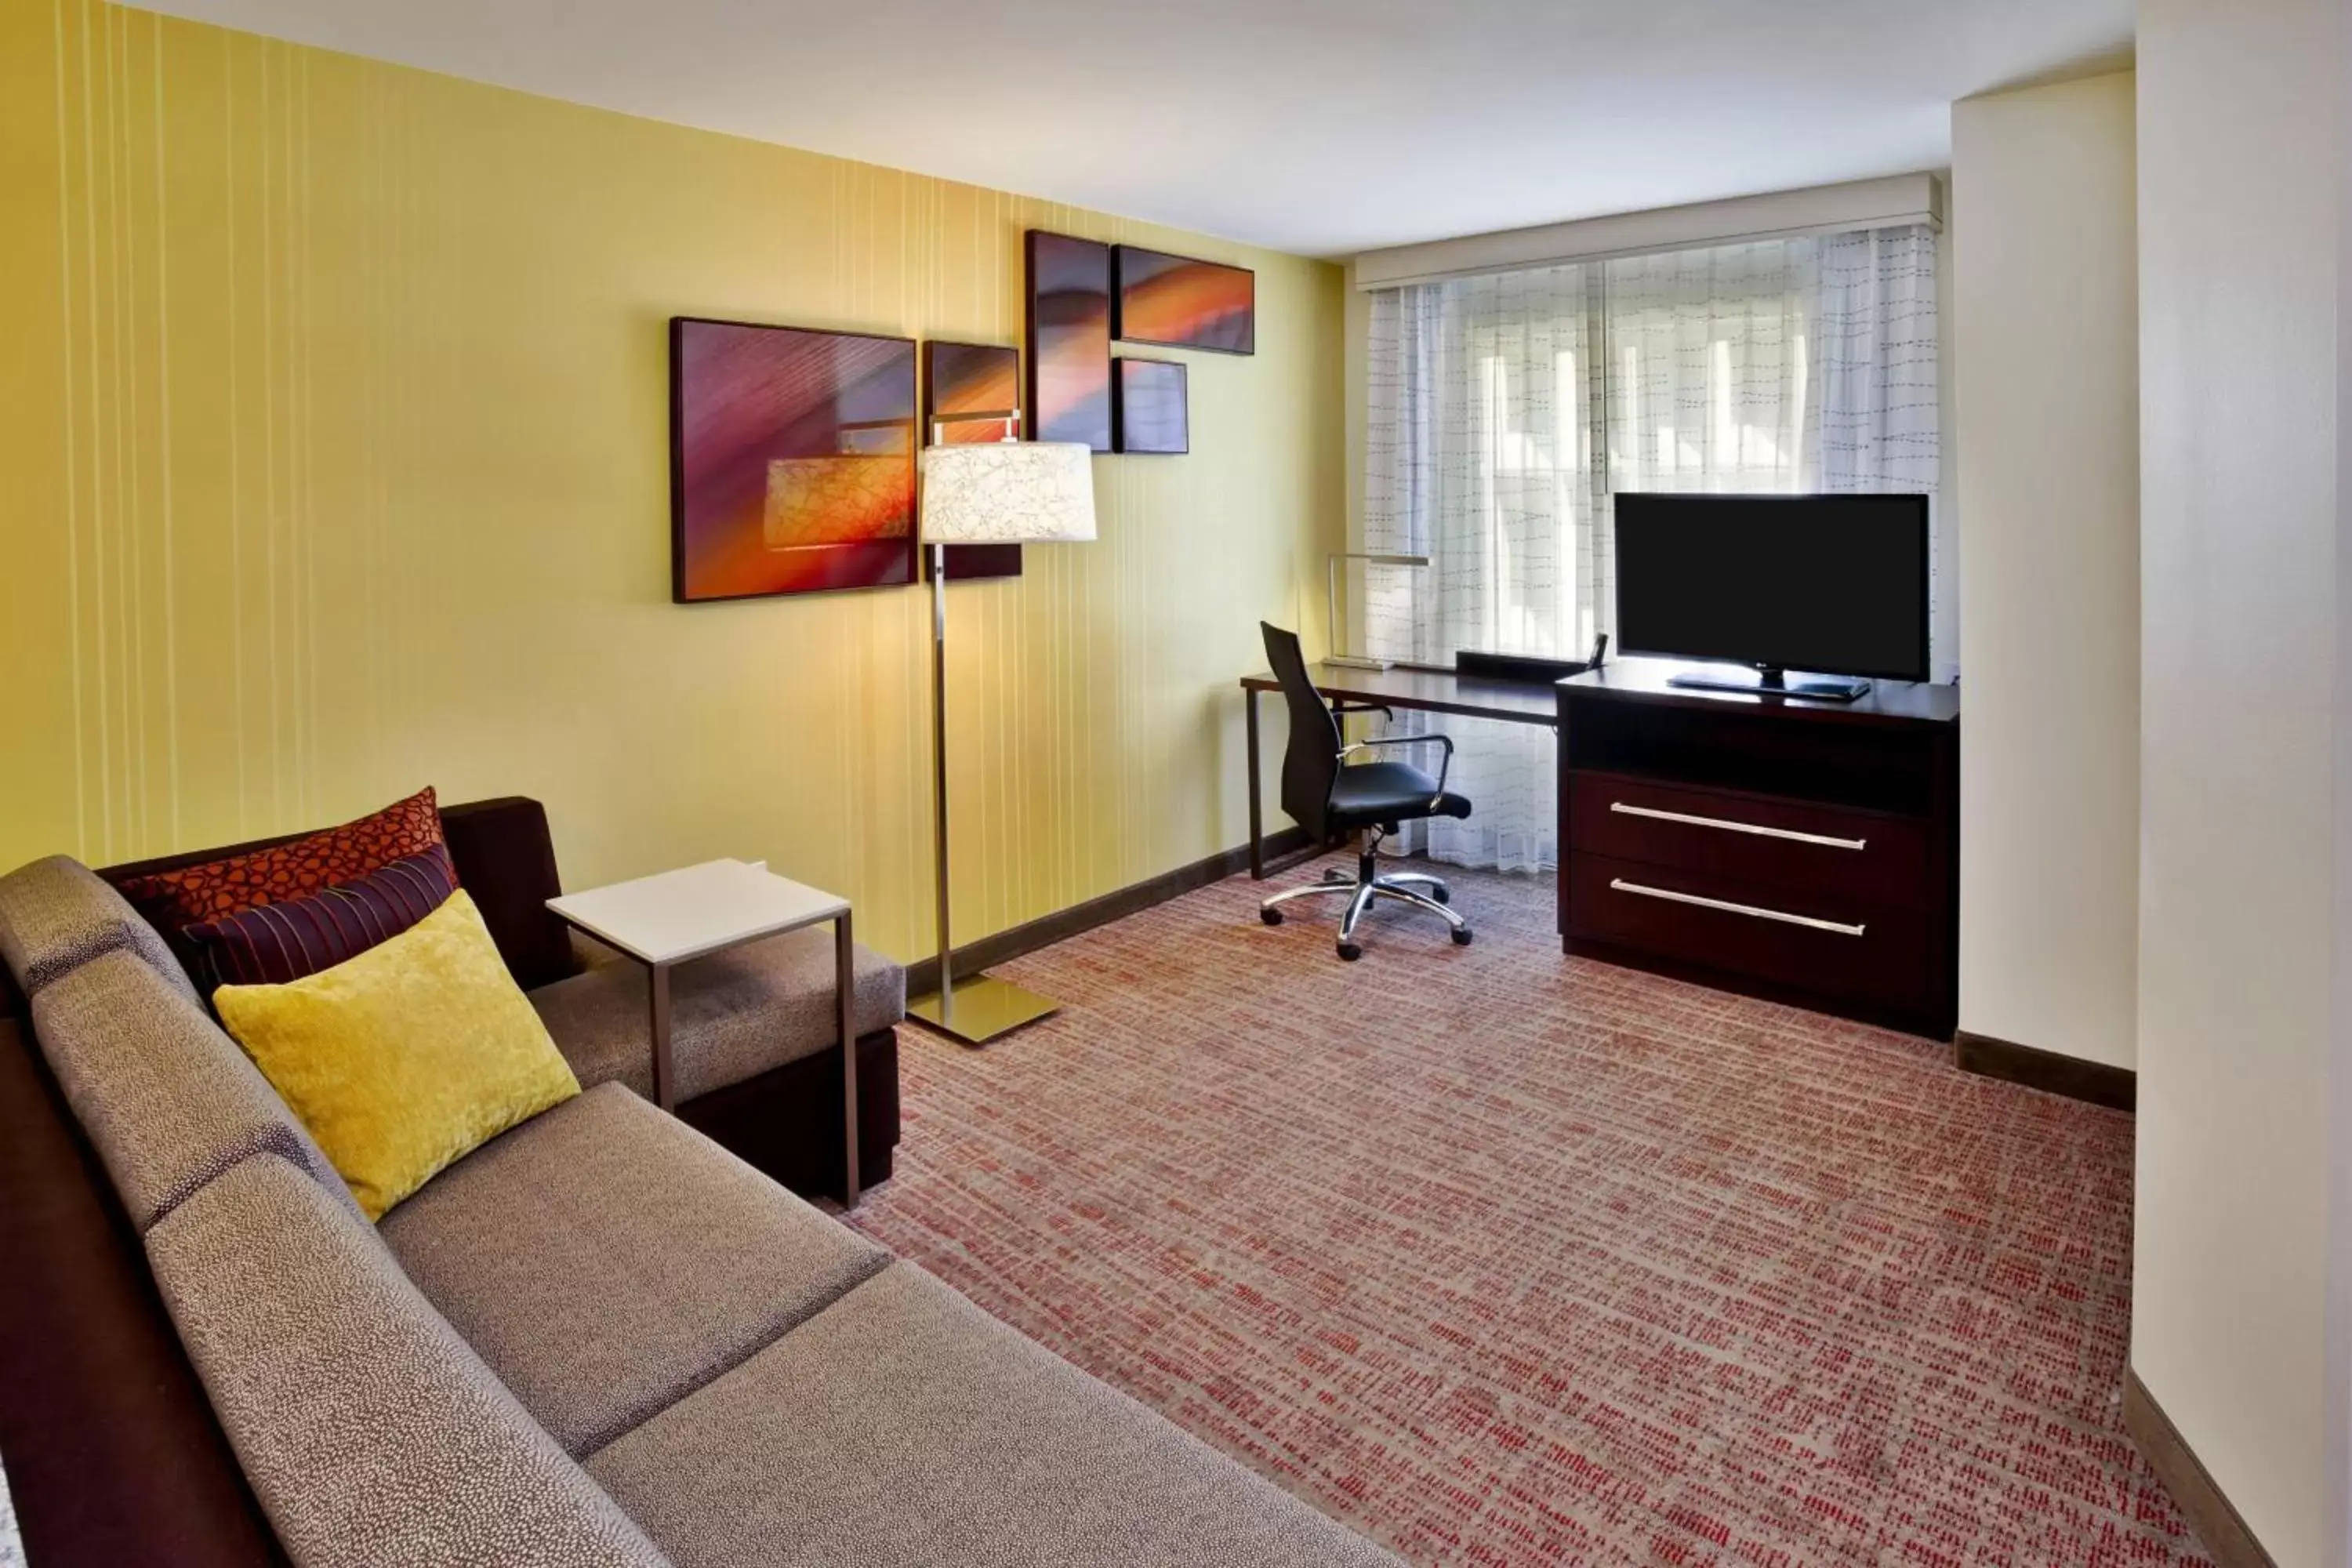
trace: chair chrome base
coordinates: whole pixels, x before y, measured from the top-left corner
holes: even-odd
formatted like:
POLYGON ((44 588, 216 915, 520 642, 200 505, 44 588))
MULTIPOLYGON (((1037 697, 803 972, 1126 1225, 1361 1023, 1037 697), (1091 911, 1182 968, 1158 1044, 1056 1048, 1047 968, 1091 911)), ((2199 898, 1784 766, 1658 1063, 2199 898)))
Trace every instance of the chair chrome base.
POLYGON ((1454 943, 1468 946, 1474 936, 1465 917, 1447 906, 1452 893, 1444 879, 1425 872, 1382 873, 1378 869, 1376 847, 1383 835, 1377 828, 1369 833, 1360 855, 1358 874, 1353 878, 1336 870, 1325 872, 1321 881, 1276 893, 1261 901, 1261 919, 1266 925, 1280 925, 1284 918, 1281 906, 1296 900, 1330 895, 1348 894, 1349 900, 1341 921, 1337 944, 1339 957, 1351 962, 1361 957, 1362 949, 1354 937, 1360 921, 1376 900, 1389 900, 1438 915, 1447 922, 1454 943))

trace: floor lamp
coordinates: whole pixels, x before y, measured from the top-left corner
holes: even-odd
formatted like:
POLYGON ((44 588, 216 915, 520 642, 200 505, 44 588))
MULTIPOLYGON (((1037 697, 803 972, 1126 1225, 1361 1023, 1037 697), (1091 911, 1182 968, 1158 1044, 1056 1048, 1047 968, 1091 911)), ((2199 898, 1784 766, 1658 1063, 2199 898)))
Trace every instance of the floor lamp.
POLYGON ((932 680, 936 878, 940 984, 938 994, 910 1002, 908 1014, 964 1044, 978 1046, 1054 1012, 1057 1003, 983 973, 958 981, 953 974, 950 921, 946 662, 946 547, 950 545, 1088 542, 1097 538, 1090 448, 1082 444, 1006 441, 1001 443, 933 446, 923 450, 919 537, 930 554, 933 608, 932 680))

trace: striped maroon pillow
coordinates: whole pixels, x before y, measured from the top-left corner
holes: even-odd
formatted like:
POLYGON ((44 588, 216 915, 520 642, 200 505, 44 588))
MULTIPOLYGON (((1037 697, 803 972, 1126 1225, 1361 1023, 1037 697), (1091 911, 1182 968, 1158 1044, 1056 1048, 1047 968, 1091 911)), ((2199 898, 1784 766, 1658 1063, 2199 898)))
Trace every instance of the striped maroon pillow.
POLYGON ((458 887, 446 847, 435 845, 422 852, 395 859, 360 879, 305 896, 268 903, 184 928, 184 934, 209 966, 211 984, 287 984, 343 963, 413 927, 442 904, 458 887))

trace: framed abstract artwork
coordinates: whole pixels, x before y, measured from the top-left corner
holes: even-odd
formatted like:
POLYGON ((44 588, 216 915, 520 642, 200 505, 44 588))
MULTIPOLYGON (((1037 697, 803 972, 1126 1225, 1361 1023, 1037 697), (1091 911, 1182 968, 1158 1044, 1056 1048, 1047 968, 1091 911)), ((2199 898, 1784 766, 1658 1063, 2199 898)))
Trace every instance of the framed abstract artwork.
POLYGON ((1034 439, 1082 444, 1099 453, 1111 450, 1110 373, 1111 308, 1109 246, 1034 229, 1027 236, 1029 426, 1034 439))
POLYGON ((671 320, 673 599, 684 603, 906 584, 916 576, 917 345, 907 339, 678 317, 671 320))
POLYGON ((994 442, 1020 437, 1019 351, 1010 347, 931 341, 922 345, 925 377, 925 424, 927 443, 962 444, 994 442))
POLYGON ((1122 454, 1180 455, 1189 452, 1189 435, 1186 366, 1177 363, 1121 358, 1114 362, 1114 448, 1122 454))
MULTIPOLYGON (((925 443, 948 445, 998 442, 1021 437, 1020 353, 1012 347, 928 341, 922 344, 925 443)), ((1019 544, 953 545, 944 551, 949 581, 1021 575, 1023 549, 1019 544)), ((929 553, 922 552, 925 572, 929 572, 929 553)))
POLYGON ((1182 258, 1137 247, 1120 246, 1114 249, 1115 336, 1121 342, 1247 355, 1255 353, 1255 273, 1247 268, 1182 258))

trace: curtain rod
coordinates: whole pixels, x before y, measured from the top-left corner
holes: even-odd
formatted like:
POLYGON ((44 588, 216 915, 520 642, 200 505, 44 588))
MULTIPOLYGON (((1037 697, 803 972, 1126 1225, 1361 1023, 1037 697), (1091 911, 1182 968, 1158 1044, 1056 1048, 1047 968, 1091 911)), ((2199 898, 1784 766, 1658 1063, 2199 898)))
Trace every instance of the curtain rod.
POLYGON ((1365 290, 1688 249, 1920 224, 1940 232, 1944 222, 1943 182, 1934 174, 1917 174, 1644 211, 1396 247, 1362 253, 1353 259, 1353 287, 1365 290))

